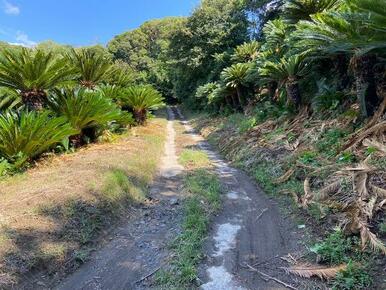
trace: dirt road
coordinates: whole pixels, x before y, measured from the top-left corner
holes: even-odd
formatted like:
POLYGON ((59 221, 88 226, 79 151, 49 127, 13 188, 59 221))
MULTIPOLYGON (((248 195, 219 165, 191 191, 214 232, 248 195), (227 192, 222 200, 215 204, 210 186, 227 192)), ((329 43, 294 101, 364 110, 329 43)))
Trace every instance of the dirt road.
MULTIPOLYGON (((277 289, 298 289, 302 282, 286 274, 279 267, 288 265, 281 258, 290 253, 296 255, 302 248, 301 241, 303 237, 302 230, 281 213, 276 202, 268 198, 249 177, 242 172, 233 168, 219 157, 199 135, 195 134, 187 122, 182 121, 188 135, 193 138, 199 148, 207 153, 214 165, 224 187, 223 209, 213 222, 210 234, 205 244, 204 250, 207 257, 200 266, 201 289, 208 290, 277 289)), ((93 256, 91 260, 63 282, 57 289, 154 289, 144 278, 152 274, 167 260, 168 254, 167 244, 178 234, 182 217, 179 190, 183 169, 177 162, 175 138, 176 133, 173 127, 175 116, 183 120, 177 109, 168 109, 169 120, 167 130, 168 135, 159 178, 152 188, 150 196, 152 201, 133 222, 120 226, 109 242, 93 256)))

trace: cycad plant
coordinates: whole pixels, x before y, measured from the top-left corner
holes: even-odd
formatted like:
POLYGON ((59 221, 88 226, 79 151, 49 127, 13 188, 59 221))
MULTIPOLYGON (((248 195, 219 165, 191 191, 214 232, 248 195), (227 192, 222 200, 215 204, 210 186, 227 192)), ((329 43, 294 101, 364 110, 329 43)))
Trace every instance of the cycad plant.
POLYGON ((123 108, 127 108, 131 110, 135 119, 138 124, 144 124, 146 120, 147 114, 150 110, 155 110, 160 108, 165 105, 164 100, 161 94, 151 86, 133 86, 128 88, 125 92, 125 94, 121 96, 121 104, 123 108))
POLYGON ((5 50, 0 53, 0 86, 15 90, 20 94, 22 101, 29 110, 42 110, 47 96, 47 90, 52 89, 73 79, 74 75, 74 71, 68 67, 65 58, 55 55, 52 53, 37 49, 33 49, 21 48, 22 49, 5 50))
POLYGON ((386 36, 384 25, 386 22, 386 3, 382 0, 363 1, 355 0, 349 0, 350 7, 343 11, 319 13, 311 16, 312 21, 299 21, 296 33, 298 40, 297 46, 314 51, 316 55, 324 55, 326 56, 346 53, 351 56, 351 66, 354 72, 356 83, 357 96, 363 117, 369 116, 373 114, 379 102, 376 89, 374 67, 377 61, 377 51, 386 49, 386 36))
POLYGON ((223 70, 221 74, 221 78, 225 85, 229 88, 234 89, 236 93, 239 107, 244 105, 243 87, 244 89, 247 85, 248 80, 248 76, 251 66, 251 65, 247 63, 237 63, 223 70))
POLYGON ((247 42, 241 45, 237 46, 232 56, 232 60, 239 63, 248 62, 254 61, 257 58, 260 46, 260 43, 256 41, 250 41, 252 42, 247 42))
POLYGON ((64 117, 52 117, 48 111, 39 113, 35 112, 21 111, 17 113, 9 111, 0 115, 0 156, 15 164, 17 166, 21 166, 27 161, 34 159, 71 135, 76 134, 76 130, 72 128, 64 117))
POLYGON ((71 137, 71 141, 75 147, 81 145, 85 142, 86 137, 92 140, 97 139, 97 129, 102 128, 110 123, 115 121, 119 122, 122 117, 122 111, 111 101, 113 100, 104 97, 98 92, 87 91, 86 89, 78 89, 72 90, 68 89, 66 90, 56 90, 54 94, 51 96, 49 104, 52 110, 59 116, 63 116, 78 133, 78 134, 71 137))
POLYGON ((4 88, 0 88, 0 111, 4 111, 12 109, 21 105, 21 99, 18 93, 14 90, 6 88, 2 87, 4 88))
POLYGON ((341 0, 287 0, 283 6, 284 18, 287 21, 294 24, 301 20, 311 20, 310 16, 317 13, 335 9, 345 1, 341 0))
POLYGON ((102 54, 94 50, 87 48, 83 48, 81 49, 72 49, 71 53, 68 54, 68 58, 71 63, 76 70, 78 74, 78 80, 81 86, 89 89, 93 89, 100 83, 106 80, 111 72, 111 61, 102 54))
POLYGON ((297 108, 301 102, 301 96, 298 82, 308 71, 310 65, 303 54, 296 54, 281 58, 279 61, 269 61, 265 62, 263 66, 259 70, 259 74, 263 82, 269 83, 273 81, 277 81, 280 87, 285 86, 288 98, 297 108))

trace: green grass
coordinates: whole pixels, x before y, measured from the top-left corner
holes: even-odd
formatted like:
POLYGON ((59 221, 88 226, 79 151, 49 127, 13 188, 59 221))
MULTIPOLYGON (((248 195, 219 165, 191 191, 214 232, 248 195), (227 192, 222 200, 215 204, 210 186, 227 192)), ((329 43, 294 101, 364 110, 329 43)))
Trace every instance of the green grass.
POLYGON ((193 285, 197 278, 197 266, 202 257, 202 246, 208 232, 208 228, 211 216, 220 208, 220 195, 221 189, 220 182, 217 176, 208 170, 203 169, 199 169, 188 173, 184 180, 184 188, 189 197, 186 200, 184 209, 185 217, 182 227, 182 232, 178 238, 173 242, 172 247, 175 257, 167 269, 164 269, 157 274, 157 282, 166 289, 189 289, 193 285))
POLYGON ((185 167, 190 168, 197 168, 206 167, 210 166, 210 160, 208 156, 204 151, 191 149, 186 149, 181 152, 181 153, 179 157, 179 163, 185 167))

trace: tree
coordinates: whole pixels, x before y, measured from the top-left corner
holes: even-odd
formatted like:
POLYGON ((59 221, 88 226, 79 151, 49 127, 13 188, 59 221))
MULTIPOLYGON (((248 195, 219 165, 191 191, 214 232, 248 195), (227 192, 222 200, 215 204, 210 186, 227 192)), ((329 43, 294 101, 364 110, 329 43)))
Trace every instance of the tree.
POLYGON ((133 115, 137 123, 141 125, 145 123, 149 110, 155 110, 160 108, 164 106, 164 100, 161 94, 156 90, 150 86, 134 86, 127 89, 125 93, 120 96, 120 102, 123 108, 129 108, 133 113, 133 115))
POLYGON ((76 146, 84 145, 84 137, 87 137, 94 141, 97 137, 97 128, 105 126, 110 122, 116 121, 121 118, 122 112, 112 100, 105 97, 99 92, 90 92, 83 88, 77 89, 55 90, 54 94, 51 96, 49 104, 51 109, 59 116, 64 117, 71 126, 76 130, 77 134, 71 137, 71 142, 76 146))
POLYGON ((67 65, 66 59, 51 52, 46 52, 39 49, 32 49, 22 48, 15 50, 7 49, 2 52, 0 56, 0 85, 17 91, 20 95, 23 102, 29 110, 42 110, 44 104, 47 96, 47 90, 55 88, 57 86, 62 85, 70 81, 74 78, 74 70, 67 65))
POLYGON ((243 89, 247 84, 248 77, 248 73, 251 66, 247 63, 237 63, 225 69, 224 70, 221 74, 221 78, 227 87, 234 89, 236 92, 237 97, 239 106, 243 106, 245 102, 244 103, 243 89))
POLYGON ((218 75, 211 74, 213 69, 218 67, 215 56, 231 50, 248 40, 248 21, 243 8, 243 1, 235 0, 204 0, 201 4, 185 22, 184 27, 173 34, 171 41, 169 55, 171 62, 170 76, 173 82, 175 94, 181 99, 189 98, 199 85, 218 80, 218 75))
POLYGON ((95 49, 91 48, 82 48, 80 49, 72 49, 71 53, 67 54, 67 58, 72 64, 74 68, 78 74, 78 81, 80 85, 86 88, 93 89, 97 86, 96 85, 102 82, 107 78, 111 68, 111 60, 99 51, 95 49))
POLYGON ((279 61, 269 61, 265 62, 263 66, 259 69, 259 73, 264 82, 278 81, 280 87, 285 86, 288 99, 298 107, 301 103, 301 96, 299 86, 299 81, 307 72, 309 67, 309 63, 305 59, 305 55, 296 54, 281 58, 279 61))
POLYGON ((232 56, 232 60, 236 62, 242 63, 243 62, 251 62, 255 60, 257 58, 260 47, 260 43, 256 41, 250 41, 252 42, 247 42, 243 44, 236 47, 232 56))
POLYGON ((168 97, 172 97, 172 91, 173 87, 169 77, 168 69, 169 70, 167 53, 169 48, 170 40, 171 35, 181 28, 185 18, 181 17, 167 17, 167 18, 148 21, 143 24, 138 28, 114 37, 114 39, 108 43, 108 50, 113 56, 114 60, 118 60, 127 64, 136 75, 140 75, 143 81, 151 84, 164 95, 168 97))

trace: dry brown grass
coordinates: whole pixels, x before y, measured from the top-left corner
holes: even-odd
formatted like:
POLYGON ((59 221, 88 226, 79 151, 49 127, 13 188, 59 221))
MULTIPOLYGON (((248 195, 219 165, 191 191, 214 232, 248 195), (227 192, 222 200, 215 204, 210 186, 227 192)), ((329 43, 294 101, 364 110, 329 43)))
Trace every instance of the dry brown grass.
POLYGON ((91 242, 109 219, 108 214, 115 215, 118 207, 143 200, 148 186, 152 181, 157 169, 157 165, 162 153, 165 134, 165 119, 153 119, 147 126, 135 128, 112 143, 108 143, 91 145, 72 154, 51 157, 42 161, 35 167, 22 174, 0 180, 0 288, 18 276, 36 268, 52 269, 56 270, 58 265, 64 266, 70 259, 74 259, 74 253, 91 242), (85 223, 85 227, 76 232, 80 223, 85 223))

